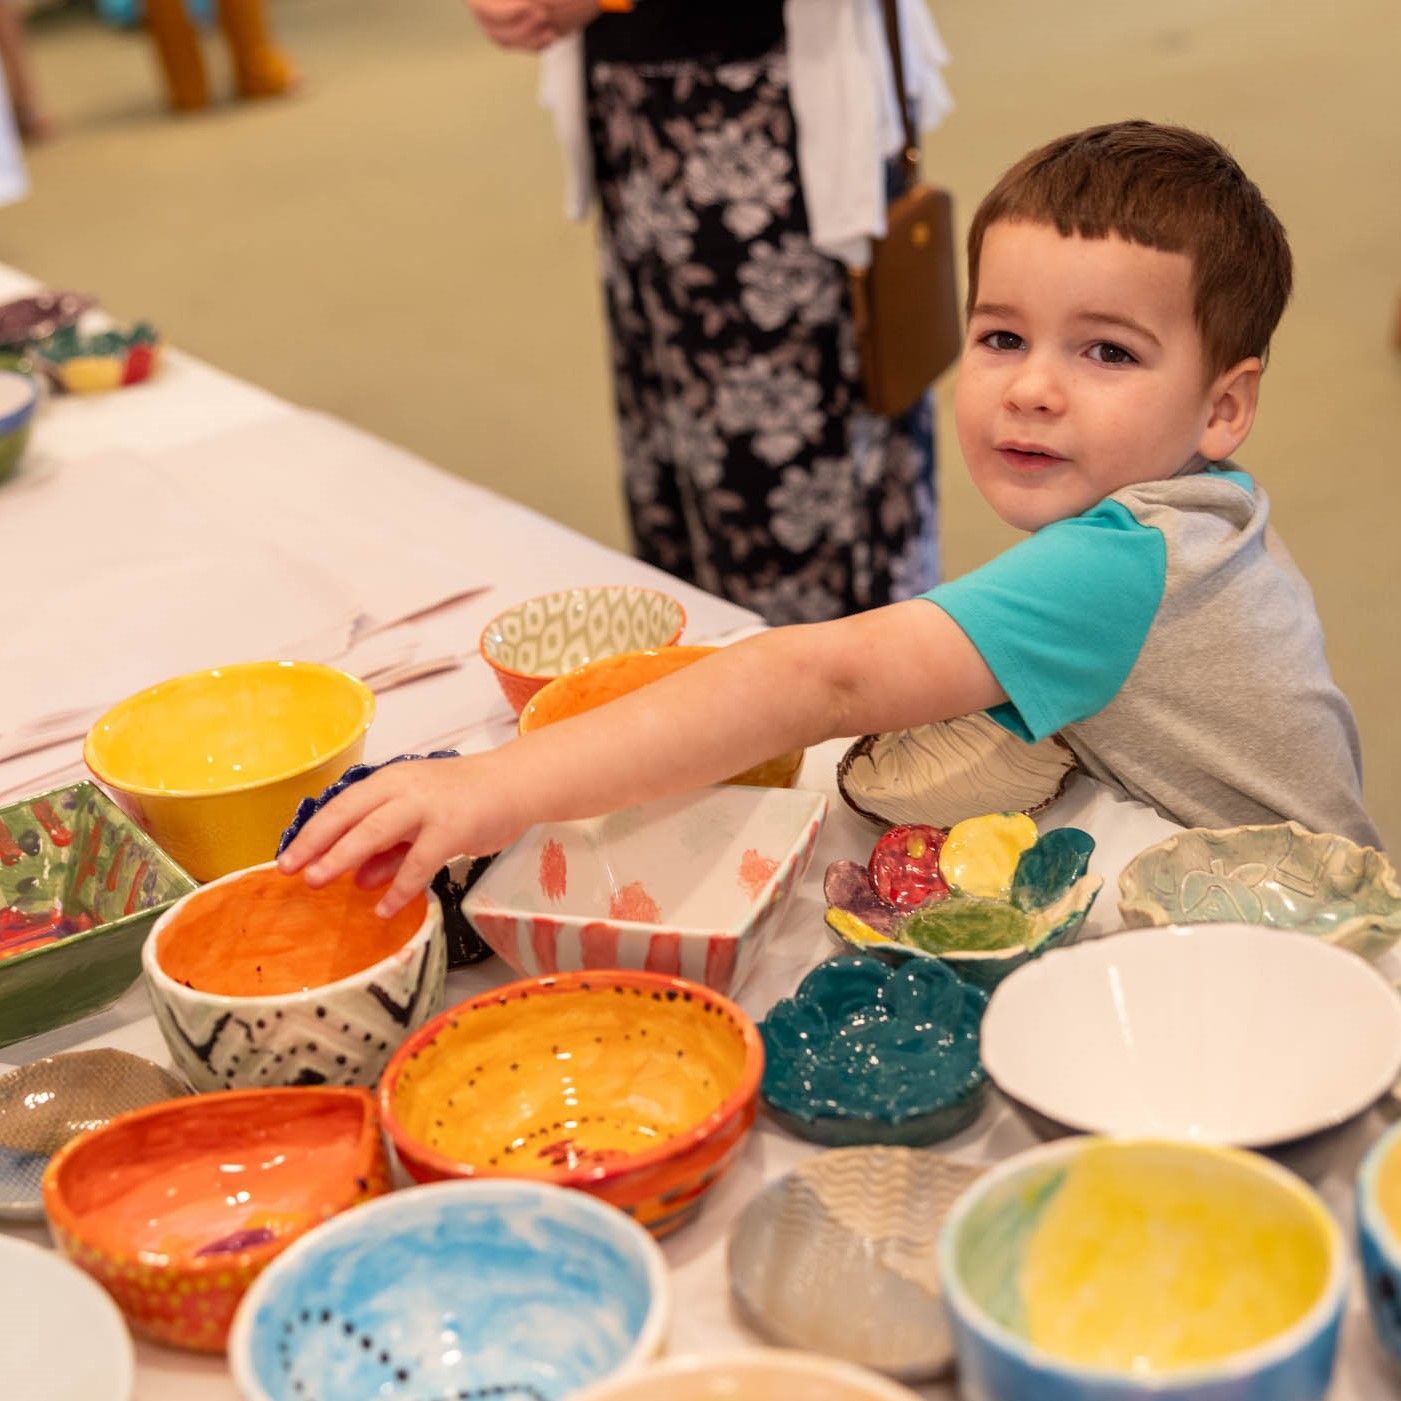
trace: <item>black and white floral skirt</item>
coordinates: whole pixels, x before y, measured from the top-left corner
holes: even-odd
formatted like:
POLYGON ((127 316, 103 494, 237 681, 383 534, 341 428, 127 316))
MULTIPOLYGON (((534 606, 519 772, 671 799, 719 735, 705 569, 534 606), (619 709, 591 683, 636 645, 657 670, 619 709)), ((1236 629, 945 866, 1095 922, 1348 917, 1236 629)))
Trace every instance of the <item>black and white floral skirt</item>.
POLYGON ((589 73, 590 133, 601 202, 602 262, 614 365, 617 416, 634 544, 638 556, 780 623, 822 620, 913 596, 938 582, 932 401, 930 395, 897 421, 864 410, 844 266, 812 248, 799 184, 785 58, 781 50, 756 60, 715 65, 688 62, 645 64, 593 63, 589 73))

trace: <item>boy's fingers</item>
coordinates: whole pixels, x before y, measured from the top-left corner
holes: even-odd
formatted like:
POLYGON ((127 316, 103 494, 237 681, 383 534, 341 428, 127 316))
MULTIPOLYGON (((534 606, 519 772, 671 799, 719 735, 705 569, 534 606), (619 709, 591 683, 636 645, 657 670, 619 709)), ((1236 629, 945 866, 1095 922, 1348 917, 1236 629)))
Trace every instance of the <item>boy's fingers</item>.
POLYGON ((278 868, 285 874, 294 874, 327 850, 340 837, 386 800, 371 778, 349 788, 309 820, 302 830, 277 860, 278 868))
POLYGON ((408 843, 400 843, 390 850, 375 854, 358 869, 355 879, 357 886, 364 891, 373 890, 388 885, 399 868, 410 847, 408 843))
POLYGON ((376 905, 376 913, 385 919, 391 917, 428 886, 444 859, 437 849, 442 843, 420 837, 404 857, 389 889, 376 905))
POLYGON ((390 800, 377 807, 343 834, 305 869, 306 880, 314 886, 324 885, 346 871, 359 868, 376 855, 396 847, 400 843, 414 838, 419 826, 418 816, 412 803, 400 800, 390 800))

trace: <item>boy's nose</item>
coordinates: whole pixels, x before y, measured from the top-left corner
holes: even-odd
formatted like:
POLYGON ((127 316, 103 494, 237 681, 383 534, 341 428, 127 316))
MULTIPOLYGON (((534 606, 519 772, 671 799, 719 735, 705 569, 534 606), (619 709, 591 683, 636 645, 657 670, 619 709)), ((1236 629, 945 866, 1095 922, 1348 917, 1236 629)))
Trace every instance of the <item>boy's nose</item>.
POLYGON ((1065 399, 1060 379, 1051 364, 1044 358, 1031 355, 1021 360, 1007 384, 1004 398, 1006 407, 1020 413, 1056 415, 1064 411, 1065 399))

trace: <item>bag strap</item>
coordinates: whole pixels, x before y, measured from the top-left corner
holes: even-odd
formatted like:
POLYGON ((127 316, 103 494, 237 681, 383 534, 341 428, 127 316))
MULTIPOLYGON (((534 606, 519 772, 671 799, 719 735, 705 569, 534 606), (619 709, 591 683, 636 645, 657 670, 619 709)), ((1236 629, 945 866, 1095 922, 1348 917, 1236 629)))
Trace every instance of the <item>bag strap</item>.
POLYGON ((920 147, 913 125, 907 91, 898 13, 898 0, 882 0, 884 21, 893 74, 896 97, 902 124, 904 145, 901 158, 904 172, 904 188, 908 190, 918 181, 920 170, 920 147))

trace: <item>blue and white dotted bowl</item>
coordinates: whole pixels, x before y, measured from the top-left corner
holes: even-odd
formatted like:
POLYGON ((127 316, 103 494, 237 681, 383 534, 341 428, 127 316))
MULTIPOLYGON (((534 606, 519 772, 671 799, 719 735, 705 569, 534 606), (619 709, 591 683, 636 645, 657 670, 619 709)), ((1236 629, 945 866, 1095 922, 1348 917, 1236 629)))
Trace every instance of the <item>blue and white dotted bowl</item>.
POLYGON ((623 1213, 583 1193, 523 1180, 440 1183, 396 1192, 338 1218, 294 1244, 259 1277, 240 1305, 229 1340, 230 1366, 245 1401, 346 1401, 357 1397, 396 1398, 454 1397, 467 1401, 557 1401, 580 1388, 642 1364, 660 1350, 670 1318, 670 1289, 661 1252, 646 1231, 623 1213))

